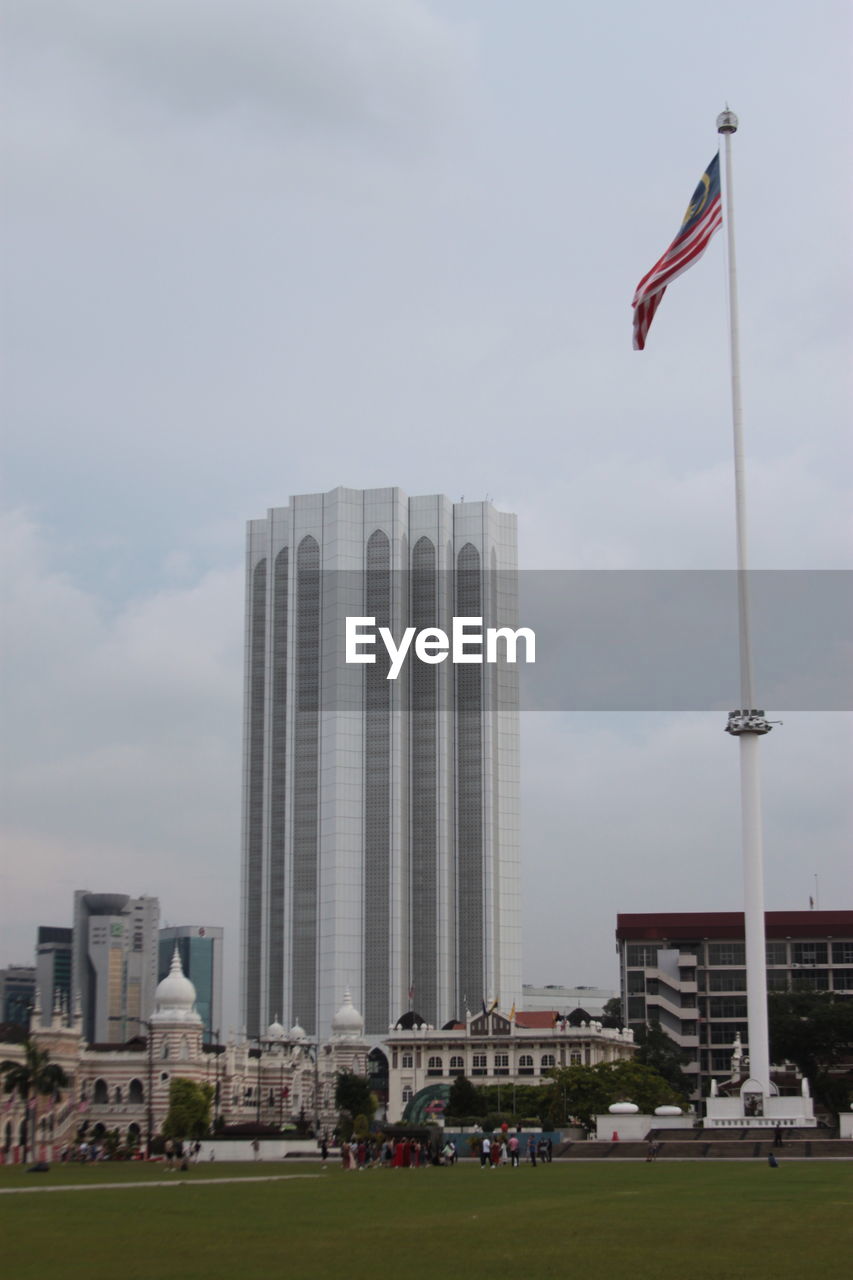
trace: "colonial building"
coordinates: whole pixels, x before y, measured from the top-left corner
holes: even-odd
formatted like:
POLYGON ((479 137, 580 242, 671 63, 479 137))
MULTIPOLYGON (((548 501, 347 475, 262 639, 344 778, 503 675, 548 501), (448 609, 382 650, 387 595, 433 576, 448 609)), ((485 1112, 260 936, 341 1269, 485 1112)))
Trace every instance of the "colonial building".
POLYGON ((467 1015, 465 1023, 454 1023, 439 1030, 427 1024, 415 1014, 404 1015, 385 1041, 389 1059, 388 1121, 400 1122, 408 1104, 423 1088, 443 1082, 451 1086, 453 1079, 464 1075, 477 1085, 506 1086, 542 1083, 550 1069, 579 1065, 590 1066, 632 1058, 635 1051, 633 1031, 604 1028, 600 1021, 582 1021, 577 1025, 553 1011, 520 1012, 512 1019, 496 1011, 467 1015))
MULTIPOLYGON (((83 1137, 95 1142, 117 1129, 121 1143, 144 1146, 148 1135, 157 1135, 168 1112, 170 1082, 177 1077, 212 1085, 214 1093, 213 1115, 227 1125, 257 1123, 280 1128, 301 1117, 320 1132, 333 1130, 337 1118, 334 1103, 336 1075, 341 1071, 367 1074, 369 1045, 363 1040, 363 1020, 347 993, 333 1020, 328 1042, 317 1044, 296 1024, 288 1032, 276 1019, 256 1041, 231 1035, 225 1044, 205 1044, 194 985, 185 977, 176 947, 169 972, 156 989, 156 1009, 146 1026, 147 1034, 123 1045, 88 1043, 83 1036, 83 1018, 79 1000, 70 1013, 57 994, 49 1024, 44 1026, 38 995, 31 1017, 31 1039, 66 1073, 69 1083, 58 1098, 38 1097, 29 1115, 36 1131, 29 1129, 29 1154, 53 1160, 83 1137)), ((9 1096, 0 1113, 0 1150, 5 1161, 22 1159, 25 1131, 23 1102, 16 1096, 9 1096)), ((0 1044, 0 1059, 24 1059, 23 1044, 0 1044)))

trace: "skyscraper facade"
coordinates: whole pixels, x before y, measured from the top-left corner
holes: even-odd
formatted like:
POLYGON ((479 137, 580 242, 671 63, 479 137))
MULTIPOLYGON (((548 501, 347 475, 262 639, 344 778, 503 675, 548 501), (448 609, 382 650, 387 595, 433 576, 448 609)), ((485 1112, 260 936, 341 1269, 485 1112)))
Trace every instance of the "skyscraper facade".
POLYGON ((515 625, 517 610, 516 521, 487 502, 453 503, 441 495, 409 498, 397 489, 338 490, 298 497, 248 526, 246 618, 241 983, 243 1018, 249 1034, 258 1036, 274 1017, 300 1022, 311 1035, 326 1034, 345 987, 364 1014, 366 1035, 379 1036, 410 1006, 436 1026, 493 997, 507 1008, 520 997, 517 674, 515 666, 409 660, 394 680, 383 644, 366 647, 376 662, 361 664, 345 661, 346 617, 372 618, 399 640, 406 627, 451 629, 453 616, 481 617, 486 625, 515 625))
POLYGON ((55 999, 58 991, 64 1009, 69 1010, 73 1008, 71 977, 73 942, 73 929, 64 927, 40 926, 37 933, 36 958, 36 979, 42 1011, 42 1025, 49 1026, 52 1018, 55 999))
POLYGON ((204 1025, 204 1039, 208 1044, 223 1037, 222 1008, 223 929, 219 926, 194 925, 190 926, 165 926, 159 930, 158 957, 158 983, 169 974, 176 944, 179 952, 183 974, 192 982, 196 990, 196 1009, 204 1025))
POLYGON ((125 894, 98 894, 79 889, 74 896, 74 907, 71 986, 75 997, 79 992, 83 1018, 83 1035, 91 1043, 122 1043, 145 1032, 144 1022, 151 1016, 157 982, 157 935, 159 920, 159 900, 145 895, 134 899, 125 894))

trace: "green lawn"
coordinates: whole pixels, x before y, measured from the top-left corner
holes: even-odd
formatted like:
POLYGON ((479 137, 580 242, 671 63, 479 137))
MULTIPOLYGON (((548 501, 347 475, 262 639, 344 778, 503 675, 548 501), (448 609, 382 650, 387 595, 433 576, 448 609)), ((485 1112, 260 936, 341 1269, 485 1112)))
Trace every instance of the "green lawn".
POLYGON ((313 1163, 200 1166, 188 1174, 166 1174, 162 1167, 115 1165, 53 1168, 42 1176, 0 1168, 0 1188, 169 1180, 170 1186, 0 1195, 0 1261, 9 1280, 51 1277, 92 1280, 195 1280, 224 1277, 247 1280, 293 1277, 378 1280, 392 1270, 410 1280, 423 1277, 534 1280, 539 1277, 714 1280, 766 1277, 776 1280, 847 1279, 853 1248, 853 1163, 783 1162, 776 1171, 756 1163, 579 1163, 493 1171, 466 1164, 452 1169, 347 1172, 313 1163), (245 1178, 288 1174, 286 1181, 244 1182, 245 1178), (239 1182, 204 1185, 204 1179, 238 1177, 239 1182))

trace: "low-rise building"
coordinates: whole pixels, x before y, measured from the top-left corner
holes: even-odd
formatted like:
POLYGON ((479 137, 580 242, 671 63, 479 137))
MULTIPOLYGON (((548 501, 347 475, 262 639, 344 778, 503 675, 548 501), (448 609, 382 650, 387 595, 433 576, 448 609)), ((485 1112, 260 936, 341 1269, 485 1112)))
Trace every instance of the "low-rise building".
POLYGON ((440 1030, 428 1025, 414 1013, 404 1014, 385 1041, 389 1065, 388 1098, 388 1122, 401 1121, 408 1103, 425 1087, 465 1076, 478 1085, 503 1085, 544 1083, 551 1069, 579 1065, 592 1066, 631 1058, 635 1051, 633 1031, 605 1028, 596 1020, 575 1025, 552 1009, 517 1013, 513 1018, 496 1011, 468 1014, 464 1023, 452 1023, 440 1030))
MULTIPOLYGON (((619 958, 624 1023, 633 1030, 656 1021, 685 1052, 684 1071, 693 1081, 692 1097, 697 1100, 710 1092, 712 1079, 720 1086, 731 1077, 733 1053, 749 1056, 744 918, 742 912, 662 914, 618 914, 616 933, 619 958)), ((799 988, 853 994, 853 910, 772 912, 765 913, 767 984, 769 992, 799 988)))

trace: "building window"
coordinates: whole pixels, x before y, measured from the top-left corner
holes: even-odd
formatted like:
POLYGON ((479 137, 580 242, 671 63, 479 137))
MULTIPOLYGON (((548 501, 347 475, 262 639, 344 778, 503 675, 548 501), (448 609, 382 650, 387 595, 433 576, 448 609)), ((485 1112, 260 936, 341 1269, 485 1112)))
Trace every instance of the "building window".
POLYGON ((401 1069, 413 1069, 413 1053, 403 1053, 401 1060, 401 1069))
POLYGON ((639 994, 644 992, 645 988, 645 975, 643 971, 635 970, 627 973, 627 990, 629 994, 639 994))
POLYGON ((656 967, 657 959, 658 945, 630 944, 626 947, 626 962, 628 967, 656 967))
POLYGON ((728 970, 726 971, 713 971, 708 974, 708 990, 713 992, 730 991, 746 991, 746 970, 728 970))
POLYGON ((731 1065, 731 1052, 727 1051, 713 1050, 710 1056, 711 1070, 715 1072, 729 1072, 731 1065))
POLYGON ((472 1058, 472 1075, 477 1076, 483 1076, 487 1074, 487 1058, 486 1054, 474 1054, 472 1058))
POLYGON ((736 1035, 740 1034, 742 1043, 745 1048, 747 1041, 747 1032, 748 1028, 746 1022, 730 1023, 710 1023, 710 1044, 717 1046, 724 1045, 733 1046, 736 1035))
POLYGON ((494 1075, 509 1075, 509 1057, 508 1053, 495 1053, 495 1060, 494 1075))
POLYGON ((441 1076, 443 1073, 443 1062, 441 1057, 437 1056, 433 1056, 428 1059, 427 1068, 427 1072, 428 1076, 441 1076))
POLYGON ((835 969, 833 972, 833 986, 835 990, 840 991, 853 990, 853 969, 835 969))
POLYGON ((853 941, 832 942, 832 959, 835 964, 853 964, 853 941))
POLYGON ((787 970, 779 971, 768 971, 767 976, 767 987, 768 991, 784 991, 788 990, 789 984, 789 974, 787 970))
POLYGON ((773 941, 766 943, 766 965, 772 966, 787 965, 787 944, 784 942, 773 941))
POLYGON ((794 942, 792 946, 792 962, 793 966, 802 965, 826 964, 828 960, 828 947, 826 943, 816 942, 794 942))
POLYGON ((582 1053, 578 1050, 572 1050, 569 1055, 570 1065, 582 1065, 582 1053))
POLYGON ((542 1071, 555 1067, 556 1063, 554 1054, 542 1054, 540 1066, 542 1071))
POLYGON ((708 963, 712 966, 745 966, 745 942, 720 942, 718 943, 709 943, 708 950, 708 963))
POLYGON ((645 1022, 646 1017, 645 998, 642 996, 634 996, 628 998, 628 1016, 629 1022, 645 1022))
POLYGON ((792 987, 804 990, 829 990, 829 970, 823 969, 805 969, 800 971, 795 971, 792 975, 792 987))
POLYGON ((413 1097, 413 1089, 409 1086, 405 1086, 402 1091, 402 1102, 405 1104, 409 1103, 413 1097))
POLYGON ((711 997, 708 1002, 708 1013, 711 1018, 747 1018, 747 1002, 745 997, 711 997))
POLYGON ((521 1054, 518 1060, 518 1071, 520 1075, 534 1075, 534 1060, 532 1055, 528 1054, 521 1054))

